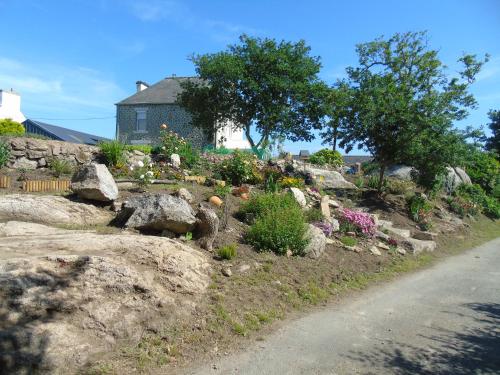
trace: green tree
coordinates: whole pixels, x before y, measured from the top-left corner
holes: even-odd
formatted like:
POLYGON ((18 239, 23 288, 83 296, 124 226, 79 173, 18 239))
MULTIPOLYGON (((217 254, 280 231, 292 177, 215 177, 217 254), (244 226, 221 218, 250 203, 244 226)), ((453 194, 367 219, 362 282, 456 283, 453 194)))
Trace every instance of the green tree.
POLYGON ((496 152, 497 156, 500 156, 500 110, 491 110, 487 113, 491 122, 488 126, 492 132, 492 136, 486 140, 485 148, 489 151, 496 152))
POLYGON ((0 135, 13 135, 11 136, 21 135, 25 133, 25 129, 23 125, 20 123, 7 118, 8 119, 0 119, 0 135))
MULTIPOLYGON (((347 68, 348 84, 353 93, 347 109, 350 113, 341 144, 349 152, 356 145, 369 151, 380 165, 379 192, 383 185, 383 178, 387 166, 397 163, 414 165, 416 156, 421 161, 430 151, 438 155, 440 149, 458 136, 452 132, 453 121, 464 119, 468 114, 468 109, 475 107, 476 101, 468 91, 469 86, 474 82, 474 78, 488 57, 483 61, 478 61, 475 55, 464 55, 458 60, 464 67, 457 77, 449 78, 446 73, 446 68, 438 58, 438 51, 429 48, 425 32, 410 32, 402 34, 397 34, 386 40, 379 38, 371 42, 357 45, 356 49, 360 66, 347 68)), ((448 157, 442 158, 436 157, 433 162, 432 173, 444 173, 448 157)), ((435 179, 427 176, 418 180, 429 188, 435 179)), ((419 173, 426 173, 423 160, 417 167, 419 173)), ((453 152, 457 144, 446 151, 453 152)))
POLYGON ((191 57, 200 80, 190 80, 183 83, 183 91, 178 98, 178 102, 192 114, 193 125, 203 129, 209 136, 213 136, 215 130, 231 122, 235 128, 242 128, 252 148, 257 149, 266 148, 272 138, 284 137, 293 141, 314 139, 313 130, 322 126, 326 113, 326 101, 329 91, 328 86, 317 77, 321 66, 319 57, 311 56, 309 47, 302 41, 295 43, 255 38, 242 35, 239 44, 228 46, 227 50, 212 54, 198 55, 191 57), (258 138, 254 139, 253 127, 258 134, 258 138))

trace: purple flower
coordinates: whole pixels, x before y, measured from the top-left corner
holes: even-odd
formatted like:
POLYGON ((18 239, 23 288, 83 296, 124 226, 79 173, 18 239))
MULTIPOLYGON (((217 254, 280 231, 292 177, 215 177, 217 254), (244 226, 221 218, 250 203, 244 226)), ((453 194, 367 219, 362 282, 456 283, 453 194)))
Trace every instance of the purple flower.
POLYGON ((330 237, 333 231, 333 227, 330 223, 320 222, 314 222, 312 224, 322 230, 326 237, 330 237))

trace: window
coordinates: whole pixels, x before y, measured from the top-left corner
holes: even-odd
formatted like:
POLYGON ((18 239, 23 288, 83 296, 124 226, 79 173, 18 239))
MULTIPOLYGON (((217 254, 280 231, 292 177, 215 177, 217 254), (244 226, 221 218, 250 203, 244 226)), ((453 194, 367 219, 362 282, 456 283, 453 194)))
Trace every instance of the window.
POLYGON ((147 131, 147 121, 146 112, 145 108, 140 110, 136 110, 136 130, 137 132, 146 133, 147 131))

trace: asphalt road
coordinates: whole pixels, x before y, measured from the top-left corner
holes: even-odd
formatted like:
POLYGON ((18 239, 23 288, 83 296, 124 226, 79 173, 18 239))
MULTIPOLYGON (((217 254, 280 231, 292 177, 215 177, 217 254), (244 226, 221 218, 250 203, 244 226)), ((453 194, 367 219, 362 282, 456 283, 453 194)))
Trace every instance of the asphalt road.
POLYGON ((188 373, 193 374, 371 374, 500 374, 500 238, 460 255, 445 260, 433 267, 401 278, 385 285, 374 287, 351 299, 289 323, 263 341, 251 346, 245 352, 229 356, 188 373))

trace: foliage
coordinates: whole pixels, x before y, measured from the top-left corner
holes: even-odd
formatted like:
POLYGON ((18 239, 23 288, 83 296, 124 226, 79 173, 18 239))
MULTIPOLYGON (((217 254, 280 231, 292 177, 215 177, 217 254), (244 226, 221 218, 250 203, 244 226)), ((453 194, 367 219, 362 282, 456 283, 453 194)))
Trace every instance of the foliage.
POLYGON ((365 181, 363 177, 361 176, 357 176, 354 182, 354 184, 358 189, 362 189, 365 185, 365 181))
POLYGON ((169 161, 172 154, 178 154, 181 161, 181 167, 186 168, 193 168, 199 163, 200 159, 199 152, 193 148, 192 144, 176 133, 169 130, 167 125, 163 124, 160 130, 160 139, 161 148, 157 151, 169 161))
POLYGON ((370 236, 374 235, 376 231, 376 226, 373 217, 368 213, 361 212, 348 209, 347 207, 342 210, 342 214, 339 219, 339 223, 346 223, 350 224, 357 233, 365 235, 370 236))
POLYGON ((341 242, 345 245, 349 247, 351 247, 356 246, 358 242, 356 238, 351 236, 342 236, 340 239, 341 242))
POLYGON ((415 190, 415 186, 414 182, 397 179, 390 178, 392 179, 390 179, 385 180, 387 181, 386 185, 386 189, 389 193, 397 195, 403 195, 410 192, 415 190))
POLYGON ((153 153, 153 147, 150 145, 126 145, 125 148, 128 151, 139 151, 147 155, 153 153))
POLYGON ((160 171, 155 169, 155 165, 152 163, 148 163, 147 159, 143 160, 145 161, 139 162, 134 166, 131 166, 130 169, 132 175, 139 185, 139 186, 143 187, 152 184, 155 180, 155 178, 159 177, 160 171))
POLYGON ((266 210, 264 215, 259 216, 249 230, 246 237, 248 243, 254 246, 257 250, 262 251, 270 250, 280 255, 285 255, 289 249, 293 255, 302 255, 309 241, 306 237, 307 227, 300 207, 296 204, 288 208, 275 208, 270 210, 266 210))
POLYGON ((334 166, 337 167, 343 165, 343 159, 341 154, 337 151, 327 149, 323 149, 314 153, 310 156, 308 160, 310 163, 323 166, 324 165, 334 166))
POLYGON ((349 104, 352 99, 351 96, 352 92, 346 82, 339 81, 333 85, 328 98, 328 114, 329 120, 322 129, 320 135, 323 139, 322 144, 327 145, 331 145, 333 150, 336 150, 338 141, 343 138, 346 129, 349 125, 349 117, 351 114, 349 104))
POLYGON ((332 235, 333 231, 333 225, 330 223, 321 221, 317 221, 312 223, 314 226, 322 230, 322 231, 326 237, 330 237, 332 235))
POLYGON ((288 188, 292 187, 299 188, 299 189, 303 188, 305 184, 304 179, 300 178, 288 177, 283 177, 279 182, 280 186, 283 188, 288 188))
POLYGON ((488 126, 492 132, 492 136, 486 140, 486 149, 493 152, 495 152, 500 159, 500 110, 491 110, 487 113, 491 122, 488 126))
POLYGON ((318 75, 321 65, 318 57, 310 57, 310 49, 303 40, 295 43, 250 37, 242 34, 239 44, 228 46, 227 50, 212 54, 196 55, 191 58, 200 80, 185 80, 181 82, 183 90, 178 99, 179 103, 192 114, 194 125, 201 128, 211 137, 218 128, 225 126, 229 122, 243 130, 252 148, 256 150, 267 149, 271 139, 281 137, 294 141, 309 141, 314 138, 313 130, 321 128, 326 111, 326 99, 330 90, 326 84, 319 79, 318 75), (255 133, 259 134, 259 140, 253 139, 255 133))
POLYGON ((120 142, 121 141, 113 140, 111 141, 105 141, 99 142, 98 146, 102 155, 104 159, 105 164, 110 167, 114 167, 121 163, 123 164, 125 160, 125 145, 120 142))
POLYGON ((226 260, 230 260, 235 257, 236 257, 237 253, 237 245, 235 244, 229 244, 223 246, 217 250, 217 255, 218 253, 219 258, 226 260))
POLYGON ((431 224, 431 214, 433 206, 426 197, 421 194, 415 194, 408 198, 407 203, 409 213, 412 220, 419 224, 421 228, 425 230, 430 228, 431 224))
POLYGON ((379 189, 380 191, 385 189, 387 185, 387 179, 385 178, 384 177, 382 183, 380 183, 380 177, 375 175, 373 175, 369 177, 366 183, 366 186, 371 189, 379 189))
POLYGON ((264 181, 264 191, 267 192, 273 193, 277 193, 280 187, 280 186, 278 182, 281 177, 281 172, 278 168, 272 167, 267 167, 262 170, 262 173, 264 181))
MULTIPOLYGON (((253 195, 248 201, 243 203, 240 207, 239 213, 242 215, 250 214, 256 217, 262 216, 271 211, 283 209, 283 210, 292 209, 298 205, 298 204, 293 196, 289 194, 279 194, 267 193, 265 194, 253 195)), ((302 212, 300 216, 303 216, 302 212)))
POLYGON ((500 218, 500 204, 499 200, 493 197, 489 197, 481 187, 480 185, 474 184, 463 184, 456 189, 453 197, 449 199, 449 203, 452 210, 463 217, 467 215, 476 215, 482 211, 486 215, 496 219, 500 218))
POLYGON ((0 135, 6 135, 17 136, 22 135, 25 133, 25 129, 23 125, 20 123, 7 118, 8 119, 0 119, 0 135))
POLYGON ((214 194, 219 197, 223 199, 231 192, 231 186, 229 185, 223 185, 225 186, 220 185, 216 185, 214 188, 214 194))
POLYGON ((306 221, 310 223, 319 222, 323 220, 323 215, 321 209, 317 208, 311 208, 309 209, 304 211, 304 214, 306 221))
POLYGON ((224 160, 215 166, 214 174, 221 179, 231 183, 236 186, 238 186, 244 183, 257 183, 261 177, 258 172, 255 155, 254 155, 236 150, 231 156, 230 158, 224 160))
POLYGON ((467 156, 465 163, 466 171, 472 182, 481 186, 487 193, 491 193, 495 188, 500 171, 500 163, 496 158, 494 153, 490 152, 483 152, 478 149, 473 149, 467 156))
MULTIPOLYGON (((474 55, 465 55, 458 59, 464 66, 458 77, 448 78, 446 74, 446 68, 438 58, 438 51, 429 49, 425 32, 410 32, 402 34, 397 34, 386 40, 379 38, 371 42, 358 45, 356 49, 359 59, 359 66, 347 68, 348 79, 345 83, 349 100, 346 101, 347 123, 343 130, 343 138, 340 144, 348 152, 356 145, 369 151, 380 165, 379 191, 382 190, 383 176, 388 165, 403 164, 415 166, 419 172, 429 171, 430 174, 441 174, 449 161, 441 154, 441 146, 446 146, 452 132, 452 122, 464 119, 468 114, 467 109, 475 107, 476 102, 468 90, 485 61, 478 61, 474 55), (426 169, 425 158, 431 159, 431 167, 426 169)), ((434 182, 426 175, 416 180, 427 187, 434 182)))
POLYGON ((53 158, 49 161, 49 167, 52 172, 54 176, 58 178, 63 175, 67 175, 72 174, 74 169, 72 164, 68 161, 63 159, 53 158))
POLYGON ((2 141, 0 141, 0 168, 4 167, 6 165, 9 160, 11 153, 10 147, 9 146, 6 142, 2 141))

